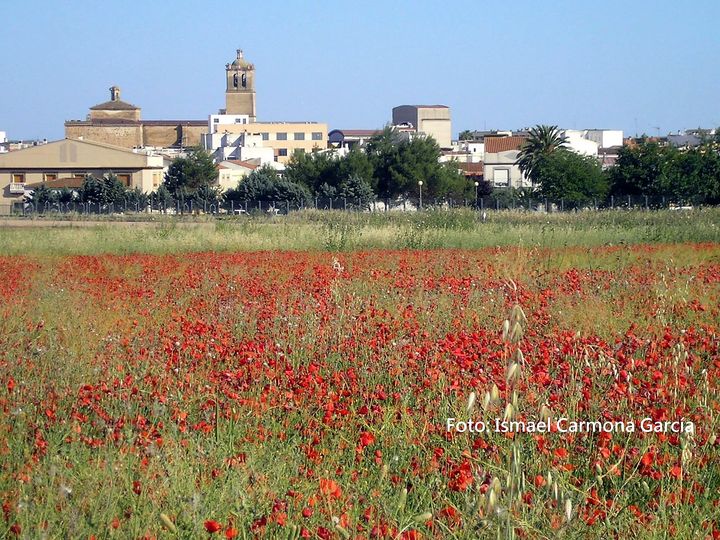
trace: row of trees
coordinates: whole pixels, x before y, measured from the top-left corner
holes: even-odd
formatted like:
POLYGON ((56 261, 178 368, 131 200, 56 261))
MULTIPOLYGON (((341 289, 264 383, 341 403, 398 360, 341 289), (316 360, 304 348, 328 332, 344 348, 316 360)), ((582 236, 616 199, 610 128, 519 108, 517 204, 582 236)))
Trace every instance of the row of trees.
POLYGON ((643 196, 670 201, 698 204, 720 204, 720 154, 717 142, 708 139, 701 147, 684 150, 644 140, 637 144, 620 148, 616 165, 604 171, 595 157, 579 155, 566 147, 567 140, 555 126, 541 125, 531 129, 529 138, 522 148, 517 161, 518 166, 533 183, 538 194, 551 200, 563 200, 569 204, 582 205, 592 201, 602 202, 611 196, 643 196))
POLYGON ((139 188, 129 189, 112 173, 99 178, 91 175, 86 176, 81 187, 75 190, 68 188, 50 189, 44 183, 34 189, 26 201, 40 208, 59 203, 65 204, 74 203, 90 204, 102 206, 112 205, 119 206, 126 204, 144 206, 148 204, 151 196, 142 192, 139 188))
MULTIPOLYGON (((475 197, 475 186, 462 175, 455 164, 438 162, 442 152, 433 138, 421 137, 407 138, 387 127, 383 132, 371 139, 364 150, 354 149, 342 157, 332 153, 297 153, 292 156, 281 177, 271 166, 264 166, 254 171, 241 181, 237 187, 221 195, 214 186, 218 175, 209 156, 201 151, 192 152, 188 157, 175 160, 170 167, 163 185, 173 197, 182 201, 190 197, 197 197, 207 201, 225 200, 290 202, 297 205, 307 204, 312 198, 342 198, 364 207, 377 198, 418 200, 421 188, 427 199, 470 198, 475 197)), ((484 183, 479 188, 479 195, 490 193, 489 186, 484 183)))

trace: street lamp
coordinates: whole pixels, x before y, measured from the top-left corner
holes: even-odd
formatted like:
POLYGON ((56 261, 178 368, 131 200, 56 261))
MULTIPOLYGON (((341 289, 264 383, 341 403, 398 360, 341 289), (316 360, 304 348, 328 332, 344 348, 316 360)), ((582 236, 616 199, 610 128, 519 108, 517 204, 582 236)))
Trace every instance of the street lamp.
POLYGON ((422 210, 422 188, 423 182, 421 179, 419 182, 418 180, 419 192, 419 209, 422 210))
POLYGON ((474 182, 475 190, 475 196, 476 210, 478 206, 478 194, 479 182, 477 181, 474 182))

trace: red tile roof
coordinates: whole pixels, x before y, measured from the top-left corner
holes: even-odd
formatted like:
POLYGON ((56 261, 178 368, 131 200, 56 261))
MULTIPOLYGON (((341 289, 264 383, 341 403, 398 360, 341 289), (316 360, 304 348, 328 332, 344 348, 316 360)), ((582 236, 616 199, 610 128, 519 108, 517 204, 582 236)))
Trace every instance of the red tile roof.
POLYGON ((27 188, 36 188, 44 184, 49 189, 76 188, 80 188, 84 184, 85 176, 80 177, 65 177, 43 182, 38 182, 27 184, 27 188))
POLYGON ((484 171, 484 165, 482 162, 470 163, 464 162, 466 163, 460 162, 462 163, 458 163, 458 167, 463 170, 465 175, 470 176, 482 175, 484 171))
POLYGON ((485 153, 496 153, 517 150, 519 150, 527 138, 519 136, 512 136, 508 137, 487 137, 484 139, 485 145, 485 153))
POLYGON ((226 160, 231 163, 253 170, 258 169, 259 165, 251 163, 247 161, 239 160, 226 160))

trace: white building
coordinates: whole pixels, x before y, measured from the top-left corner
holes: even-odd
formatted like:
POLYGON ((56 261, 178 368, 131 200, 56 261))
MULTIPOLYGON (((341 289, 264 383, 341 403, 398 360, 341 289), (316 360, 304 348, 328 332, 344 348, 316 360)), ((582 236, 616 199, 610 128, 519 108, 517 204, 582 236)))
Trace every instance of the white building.
POLYGON ((565 130, 561 133, 566 137, 566 148, 576 153, 581 155, 597 157, 599 147, 598 143, 585 137, 586 131, 578 130, 565 130))
POLYGON ((216 133, 202 134, 202 144, 204 149, 211 153, 216 162, 220 162, 228 160, 238 160, 243 161, 258 160, 260 165, 268 163, 274 163, 274 149, 263 145, 263 139, 260 134, 244 133, 216 133))
POLYGON ((590 130, 585 130, 584 138, 596 142, 598 145, 599 149, 603 149, 623 146, 624 134, 622 130, 588 129, 590 130))
POLYGON ((231 114, 215 114, 209 116, 208 125, 208 133, 212 134, 218 132, 218 126, 241 124, 247 124, 251 121, 249 115, 231 114))

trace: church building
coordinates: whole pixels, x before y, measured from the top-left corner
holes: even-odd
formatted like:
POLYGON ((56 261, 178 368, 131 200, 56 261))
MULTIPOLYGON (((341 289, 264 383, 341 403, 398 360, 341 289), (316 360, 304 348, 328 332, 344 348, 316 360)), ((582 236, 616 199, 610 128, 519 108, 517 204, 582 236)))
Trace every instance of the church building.
POLYGON ((110 100, 91 107, 86 120, 69 120, 65 122, 65 137, 71 139, 81 139, 119 146, 131 149, 144 147, 175 148, 199 146, 202 133, 206 131, 207 122, 202 120, 141 120, 141 108, 120 99, 120 87, 112 86, 110 90, 110 100))

